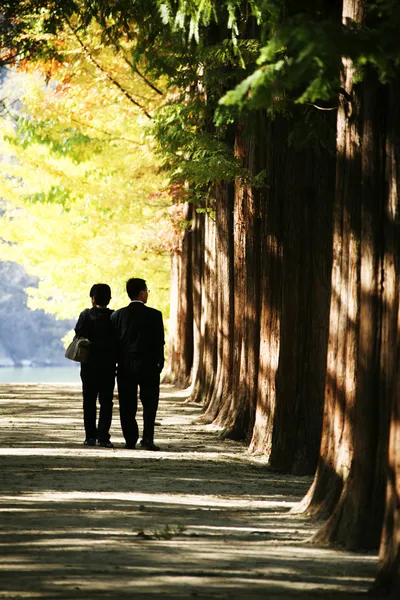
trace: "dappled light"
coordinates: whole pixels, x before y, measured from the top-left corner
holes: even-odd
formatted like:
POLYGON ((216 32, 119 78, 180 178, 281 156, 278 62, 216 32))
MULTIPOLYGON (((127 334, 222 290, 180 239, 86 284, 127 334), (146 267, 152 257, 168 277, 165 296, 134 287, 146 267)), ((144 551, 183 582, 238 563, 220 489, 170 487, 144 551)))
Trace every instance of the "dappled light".
MULTIPOLYGON (((4 325, 0 343, 0 367, 61 366, 73 321, 89 303, 89 289, 96 280, 112 285, 111 310, 128 303, 123 285, 130 276, 143 277, 154 291, 149 304, 164 314, 166 367, 153 444, 156 397, 140 341, 153 339, 139 323, 137 344, 120 343, 115 359, 104 350, 97 357, 117 364, 124 438, 120 428, 117 397, 109 444, 110 409, 101 397, 102 415, 97 430, 83 365, 85 444, 80 385, 0 385, 0 507, 3 527, 0 542, 6 561, 0 567, 8 597, 80 600, 166 596, 181 598, 347 598, 370 591, 398 600, 400 592, 399 299, 400 4, 398 0, 322 2, 202 1, 3 0, 0 7, 0 238, 5 284, 0 296, 4 325), (141 447, 135 449, 136 423, 129 413, 127 361, 138 370, 146 420, 141 447), (30 337, 24 333, 25 316, 39 317, 30 337), (50 313, 39 327, 41 311, 50 313)), ((153 366, 161 369, 160 346, 153 366)), ((88 332, 94 358, 98 349, 88 332)))
POLYGON ((194 423, 201 409, 186 401, 189 392, 163 385, 156 439, 163 449, 158 453, 124 449, 116 412, 111 432, 115 449, 83 448, 79 386, 3 385, 1 389, 1 412, 0 455, 2 464, 0 506, 2 521, 0 543, 4 559, 0 567, 0 584, 19 598, 51 597, 77 600, 99 594, 104 598, 150 596, 162 592, 174 597, 191 597, 200 593, 209 599, 220 593, 241 597, 265 598, 265 590, 309 598, 309 593, 362 591, 370 584, 376 558, 316 548, 305 544, 315 530, 315 524, 289 512, 305 493, 311 478, 280 475, 268 469, 264 460, 249 458, 244 444, 227 440, 221 441, 215 428, 194 423))

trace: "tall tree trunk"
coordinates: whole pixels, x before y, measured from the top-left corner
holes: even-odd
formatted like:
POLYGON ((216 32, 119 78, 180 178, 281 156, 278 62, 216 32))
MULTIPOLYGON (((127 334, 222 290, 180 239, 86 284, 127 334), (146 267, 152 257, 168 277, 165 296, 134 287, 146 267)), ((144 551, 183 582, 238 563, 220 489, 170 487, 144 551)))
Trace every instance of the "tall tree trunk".
MULTIPOLYGON (((348 96, 340 96, 337 127, 337 161, 336 190, 333 225, 333 251, 332 284, 324 414, 319 463, 314 482, 299 508, 318 514, 322 518, 328 517, 332 512, 339 498, 349 473, 353 454, 353 423, 355 402, 357 358, 356 347, 359 319, 359 299, 357 283, 359 279, 359 268, 361 193, 361 142, 359 134, 360 122, 360 101, 353 83, 353 73, 351 65, 346 62, 343 86, 348 96), (352 97, 350 105, 346 97, 352 97)), ((357 16, 343 12, 344 16, 357 16)))
MULTIPOLYGON (((193 309, 192 286, 192 237, 189 228, 183 231, 180 247, 172 254, 171 277, 170 309, 169 350, 169 362, 170 370, 168 380, 179 386, 184 387, 189 385, 193 359, 193 309)), ((192 208, 191 204, 185 204, 184 219, 189 222, 192 214, 192 208)))
POLYGON ((233 357, 233 316, 234 312, 233 307, 233 184, 220 183, 215 188, 216 210, 216 251, 217 273, 215 295, 217 302, 217 318, 216 322, 217 334, 217 368, 214 391, 206 407, 206 411, 202 417, 202 422, 211 423, 215 420, 223 404, 230 401, 233 391, 232 381, 233 357))
POLYGON ((327 277, 331 263, 331 217, 334 177, 334 157, 325 156, 323 164, 316 149, 312 147, 296 151, 287 141, 294 121, 278 117, 267 126, 266 147, 267 187, 264 192, 263 231, 261 242, 261 255, 262 259, 260 373, 258 385, 256 423, 250 448, 251 452, 266 452, 272 466, 280 470, 297 473, 313 473, 317 462, 322 419, 323 397, 328 331, 330 287, 327 277))
POLYGON ((266 185, 262 192, 260 206, 261 227, 260 246, 260 301, 261 305, 260 324, 260 346, 256 412, 252 438, 249 450, 254 453, 263 453, 270 459, 272 447, 272 437, 274 428, 276 404, 276 380, 279 361, 281 318, 283 267, 283 217, 282 186, 277 183, 275 175, 279 172, 279 164, 283 157, 279 150, 279 146, 275 144, 275 124, 266 118, 263 130, 265 134, 265 153, 263 163, 266 173, 266 185))
MULTIPOLYGON (((382 539, 380 548, 377 577, 373 589, 375 593, 390 600, 397 600, 400 596, 400 399, 400 350, 400 338, 398 333, 400 329, 400 311, 397 326, 397 347, 394 378, 397 384, 393 386, 392 407, 390 425, 389 457, 387 473, 386 505, 382 539)), ((397 293, 399 292, 397 280, 397 293)))
POLYGON ((192 400, 201 402, 200 391, 200 375, 202 367, 204 340, 201 334, 202 310, 202 295, 203 277, 205 257, 204 254, 204 229, 205 215, 197 212, 194 207, 192 223, 192 292, 193 314, 193 360, 191 376, 191 382, 192 386, 191 397, 192 400))
MULTIPOLYGON (((382 296, 382 283, 386 279, 384 253, 385 238, 382 234, 382 216, 385 188, 385 152, 382 144, 385 134, 382 106, 386 104, 386 93, 372 73, 367 73, 362 85, 354 86, 354 72, 351 64, 347 62, 344 86, 351 99, 350 104, 342 100, 338 118, 338 161, 334 253, 335 257, 332 284, 331 322, 324 426, 319 469, 305 504, 311 501, 311 509, 331 516, 313 538, 320 543, 343 543, 348 549, 376 548, 380 537, 384 503, 384 476, 387 458, 387 442, 388 402, 381 384, 381 350, 382 316, 385 300, 382 296)), ((343 15, 362 22, 364 15, 364 4, 345 1, 343 15)))
POLYGON ((400 305, 399 301, 400 291, 400 241, 399 229, 400 207, 399 197, 400 175, 400 147, 399 86, 398 82, 391 85, 389 89, 387 111, 382 111, 387 113, 386 164, 386 186, 387 191, 383 222, 383 230, 385 242, 385 251, 383 259, 383 267, 384 279, 382 283, 383 309, 382 313, 381 376, 381 393, 391 407, 390 418, 390 436, 386 488, 386 503, 383 532, 380 548, 377 578, 373 589, 377 594, 394 600, 400 597, 400 377, 400 305))
POLYGON ((196 333, 200 339, 200 354, 196 360, 197 372, 190 400, 203 404, 207 403, 213 392, 217 365, 217 338, 216 325, 217 313, 216 290, 217 286, 216 279, 216 235, 215 218, 213 209, 209 209, 204 215, 203 226, 203 251, 201 280, 199 304, 196 308, 196 327, 200 327, 196 333))
MULTIPOLYGON (((256 390, 258 372, 259 338, 259 223, 258 194, 246 180, 237 179, 235 186, 233 218, 234 254, 233 319, 233 367, 231 376, 233 387, 233 392, 228 402, 224 403, 216 422, 224 428, 226 436, 235 439, 250 439, 254 422, 256 390)), ((255 173, 255 159, 258 131, 244 131, 245 124, 243 119, 238 125, 235 146, 235 155, 242 160, 243 166, 247 168, 251 174, 255 173)))
MULTIPOLYGON (((182 387, 187 387, 190 382, 190 377, 193 361, 193 308, 192 285, 192 236, 190 230, 186 230, 183 236, 182 245, 180 267, 179 306, 179 338, 181 347, 179 349, 180 358, 179 365, 179 376, 176 383, 182 387)), ((193 206, 187 203, 185 207, 184 215, 185 221, 190 222, 192 218, 193 210, 193 206)))

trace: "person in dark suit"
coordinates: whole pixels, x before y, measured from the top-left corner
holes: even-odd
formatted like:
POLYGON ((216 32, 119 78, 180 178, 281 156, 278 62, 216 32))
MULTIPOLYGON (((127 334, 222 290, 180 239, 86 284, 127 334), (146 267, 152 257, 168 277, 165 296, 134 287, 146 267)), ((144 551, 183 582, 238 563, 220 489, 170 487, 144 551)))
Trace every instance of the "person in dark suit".
POLYGON ((140 398, 143 408, 143 435, 139 445, 144 449, 155 451, 161 449, 154 444, 154 428, 159 399, 160 375, 164 365, 164 331, 162 313, 157 310, 146 306, 149 290, 144 279, 136 278, 130 278, 126 285, 126 290, 131 301, 129 305, 114 312, 111 317, 111 321, 115 327, 117 339, 117 380, 121 426, 126 443, 125 448, 134 449, 139 436, 138 425, 136 419, 138 400, 138 387, 140 390, 140 398))
POLYGON ((92 286, 90 293, 92 308, 83 310, 80 315, 75 328, 76 335, 84 337, 90 340, 89 361, 81 364, 81 375, 83 395, 83 402, 84 424, 86 437, 83 445, 113 448, 109 432, 112 420, 113 398, 116 370, 116 340, 115 331, 111 323, 110 318, 113 311, 107 308, 111 298, 111 290, 108 284, 99 283, 92 286), (98 425, 96 428, 96 406, 98 396, 100 407, 98 425))

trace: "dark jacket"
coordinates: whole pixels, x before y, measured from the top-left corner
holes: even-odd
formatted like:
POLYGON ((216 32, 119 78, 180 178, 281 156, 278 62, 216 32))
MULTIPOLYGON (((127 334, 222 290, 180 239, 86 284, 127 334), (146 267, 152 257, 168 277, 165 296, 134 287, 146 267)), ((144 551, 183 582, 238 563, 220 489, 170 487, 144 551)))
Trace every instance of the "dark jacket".
POLYGON ((119 368, 136 372, 151 371, 156 370, 160 373, 164 365, 164 331, 162 313, 156 309, 150 308, 141 302, 132 302, 127 306, 112 313, 111 320, 116 330, 117 340, 117 359, 119 368))
POLYGON ((91 342, 89 364, 98 364, 103 365, 116 364, 116 339, 115 330, 110 319, 113 311, 107 308, 102 308, 94 307, 89 309, 85 309, 80 315, 75 328, 75 333, 80 336, 88 338, 91 342))

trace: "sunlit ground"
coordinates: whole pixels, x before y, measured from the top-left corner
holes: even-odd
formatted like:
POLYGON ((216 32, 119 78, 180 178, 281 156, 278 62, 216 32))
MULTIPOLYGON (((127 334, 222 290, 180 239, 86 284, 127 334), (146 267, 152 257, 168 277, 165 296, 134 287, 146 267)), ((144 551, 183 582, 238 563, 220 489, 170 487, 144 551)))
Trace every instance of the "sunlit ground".
POLYGON ((123 449, 116 401, 112 433, 115 450, 83 447, 80 385, 0 384, 0 499, 1 523, 0 598, 14 599, 33 598, 78 600, 82 599, 157 598, 160 593, 170 598, 300 598, 310 600, 321 597, 342 599, 356 597, 370 586, 375 572, 376 556, 346 553, 330 549, 321 549, 305 543, 317 525, 288 511, 308 490, 310 478, 283 476, 270 471, 265 463, 251 459, 241 443, 220 440, 216 429, 192 423, 201 412, 198 406, 184 403, 187 394, 164 385, 156 430, 156 441, 163 449, 158 453, 123 449))

